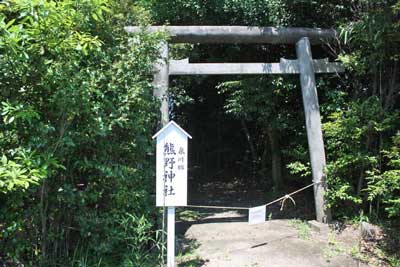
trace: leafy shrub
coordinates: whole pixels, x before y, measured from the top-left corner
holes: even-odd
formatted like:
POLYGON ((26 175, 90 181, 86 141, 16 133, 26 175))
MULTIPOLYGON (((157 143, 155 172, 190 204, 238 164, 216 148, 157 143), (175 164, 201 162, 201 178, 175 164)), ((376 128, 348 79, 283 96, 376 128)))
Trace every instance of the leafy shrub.
POLYGON ((73 266, 80 263, 89 266, 121 266, 129 260, 131 266, 142 266, 151 260, 150 256, 156 251, 155 214, 151 197, 154 172, 149 156, 153 149, 150 137, 156 124, 158 105, 152 94, 152 63, 158 56, 158 44, 165 36, 160 33, 151 34, 141 33, 129 38, 123 28, 126 24, 147 22, 146 12, 127 1, 101 0, 73 1, 12 0, 0 2, 0 97, 1 107, 0 144, 0 261, 16 266, 73 266))

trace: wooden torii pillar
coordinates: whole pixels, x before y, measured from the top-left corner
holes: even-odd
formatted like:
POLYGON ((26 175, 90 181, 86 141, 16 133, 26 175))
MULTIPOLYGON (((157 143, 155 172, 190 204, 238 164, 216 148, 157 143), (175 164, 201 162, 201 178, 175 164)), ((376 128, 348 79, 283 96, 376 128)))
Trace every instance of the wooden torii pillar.
MULTIPOLYGON (((317 222, 329 223, 330 219, 330 210, 326 207, 325 192, 327 191, 325 169, 326 164, 317 91, 315 79, 315 73, 335 73, 345 71, 340 63, 331 63, 326 59, 316 60, 312 58, 311 49, 311 44, 322 44, 334 40, 336 36, 336 31, 329 29, 307 28, 283 28, 239 26, 150 26, 146 30, 150 32, 159 31, 167 31, 170 35, 169 43, 249 43, 296 44, 297 60, 291 60, 282 59, 277 63, 189 63, 189 59, 179 60, 168 60, 168 43, 160 43, 160 52, 161 58, 155 65, 154 83, 155 87, 154 94, 161 100, 161 119, 162 125, 168 124, 169 118, 167 93, 168 89, 169 75, 223 75, 234 74, 238 75, 249 74, 299 74, 300 78, 304 109, 313 180, 316 215, 317 222)), ((137 33, 143 29, 139 26, 129 26, 124 29, 129 33, 137 33)), ((174 208, 168 208, 168 213, 174 213, 174 208)))

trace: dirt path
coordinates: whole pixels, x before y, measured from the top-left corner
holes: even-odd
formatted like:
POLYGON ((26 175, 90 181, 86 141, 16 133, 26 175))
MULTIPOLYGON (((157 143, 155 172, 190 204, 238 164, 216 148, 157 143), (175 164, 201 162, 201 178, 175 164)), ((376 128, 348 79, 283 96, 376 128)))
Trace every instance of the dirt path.
MULTIPOLYGON (((293 266, 300 267, 346 267, 361 266, 350 256, 356 248, 357 240, 355 234, 338 235, 333 233, 312 231, 302 220, 284 219, 272 219, 262 224, 254 225, 247 225, 247 211, 241 212, 225 210, 194 209, 182 209, 178 210, 177 232, 179 236, 178 243, 178 266, 195 267, 277 267, 293 266)), ((241 206, 252 206, 264 203, 264 194, 255 190, 244 192, 241 183, 236 181, 230 184, 214 183, 206 184, 190 195, 194 196, 189 202, 199 204, 241 206), (238 192, 242 192, 242 197, 238 197, 238 192), (246 198, 252 200, 246 202, 246 198)), ((266 213, 273 211, 278 215, 277 206, 266 213)))

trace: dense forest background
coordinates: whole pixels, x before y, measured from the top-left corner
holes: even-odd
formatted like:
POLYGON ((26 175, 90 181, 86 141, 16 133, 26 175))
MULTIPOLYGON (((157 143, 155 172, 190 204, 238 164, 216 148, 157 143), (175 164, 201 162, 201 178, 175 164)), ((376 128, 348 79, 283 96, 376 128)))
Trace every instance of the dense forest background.
MULTIPOLYGON (((319 75, 317 79, 327 158, 328 200, 335 220, 350 221, 369 220, 398 232, 400 213, 400 70, 400 0, 296 0, 131 0, 2 0, 0 4, 0 236, 0 266, 157 266, 162 245, 160 241, 160 212, 154 208, 154 145, 150 138, 158 127, 158 102, 152 95, 152 63, 157 57, 157 43, 168 38, 166 33, 127 35, 122 28, 127 25, 238 25, 336 28, 339 40, 332 44, 313 48, 313 57, 340 61, 346 66, 346 73, 319 75)), ((195 137, 191 147, 191 176, 210 179, 217 173, 229 171, 248 177, 249 185, 263 186, 268 193, 279 195, 288 187, 305 185, 311 182, 307 143, 298 76, 244 76, 240 77, 175 77, 171 78, 170 117, 177 121, 195 137)), ((174 45, 171 49, 174 58, 189 57, 191 62, 278 62, 280 58, 295 58, 295 47, 286 45, 174 45)), ((388 263, 398 267, 400 256, 394 244, 388 251, 388 263)))

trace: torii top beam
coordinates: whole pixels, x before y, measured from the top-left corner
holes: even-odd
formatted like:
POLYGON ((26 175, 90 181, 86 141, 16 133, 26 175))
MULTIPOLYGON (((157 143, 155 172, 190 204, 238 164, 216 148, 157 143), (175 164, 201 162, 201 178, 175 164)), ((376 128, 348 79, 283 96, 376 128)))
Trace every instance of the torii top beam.
MULTIPOLYGON (((242 26, 150 26, 146 28, 150 32, 160 31, 164 30, 170 33, 170 38, 169 42, 174 43, 253 43, 290 44, 294 44, 303 37, 308 37, 312 45, 313 44, 317 44, 326 43, 336 38, 336 31, 332 29, 311 28, 289 27, 264 27, 242 26)), ((135 26, 128 26, 124 28, 129 33, 138 33, 143 27, 135 26)))

